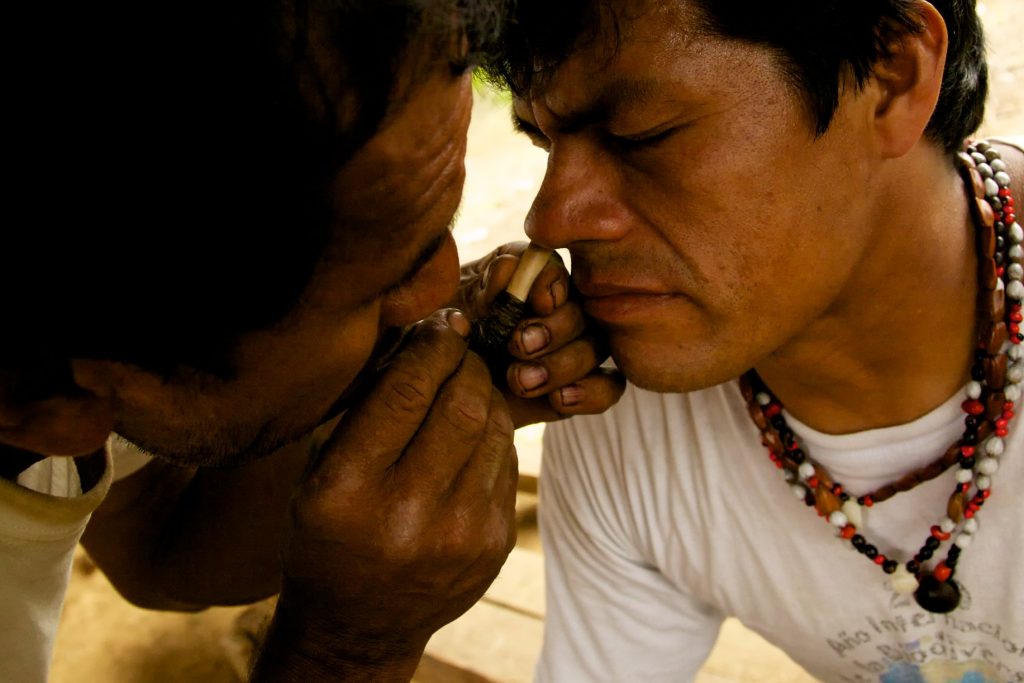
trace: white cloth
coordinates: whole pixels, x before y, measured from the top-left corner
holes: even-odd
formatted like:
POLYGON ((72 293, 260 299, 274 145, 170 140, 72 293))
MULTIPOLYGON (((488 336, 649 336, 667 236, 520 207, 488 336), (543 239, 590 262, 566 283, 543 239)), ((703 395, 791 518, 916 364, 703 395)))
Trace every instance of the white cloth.
POLYGON ((41 683, 46 681, 61 608, 67 588, 74 551, 92 513, 106 496, 117 468, 118 478, 123 478, 145 465, 150 458, 116 436, 108 440, 105 471, 99 482, 83 494, 73 458, 51 457, 34 464, 18 477, 17 483, 0 478, 0 683, 41 683))
MULTIPOLYGON (((955 576, 965 592, 960 608, 949 615, 929 615, 909 597, 888 590, 888 575, 836 537, 835 531, 792 493, 763 447, 735 382, 688 394, 655 394, 630 387, 619 404, 608 413, 551 424, 546 429, 540 509, 547 570, 547 610, 544 647, 537 671, 537 683, 659 682, 692 680, 714 643, 721 621, 730 614, 784 650, 811 674, 824 681, 958 683, 1024 681, 1024 424, 1013 429, 972 544, 963 551, 955 576)), ((809 451, 854 495, 872 490, 934 459, 961 435, 960 394, 911 424, 843 436, 825 435, 787 418, 809 451)), ((955 470, 867 510, 864 535, 889 556, 912 556, 945 514, 946 502, 955 484, 955 470)))
POLYGON ((83 495, 74 463, 71 458, 50 458, 33 466, 17 483, 0 478, 0 682, 39 683, 46 681, 54 639, 69 578, 73 553, 91 514, 104 498, 110 486, 112 470, 108 453, 104 475, 98 483, 83 495))

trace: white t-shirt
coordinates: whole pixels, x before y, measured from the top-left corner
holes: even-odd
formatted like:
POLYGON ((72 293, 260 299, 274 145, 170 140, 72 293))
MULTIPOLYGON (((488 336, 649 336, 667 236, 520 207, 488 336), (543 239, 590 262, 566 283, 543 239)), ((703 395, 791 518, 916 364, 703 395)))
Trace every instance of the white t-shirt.
POLYGON ((17 483, 0 478, 0 683, 42 683, 46 681, 58 622, 69 579, 74 550, 92 513, 105 497, 114 478, 115 460, 118 478, 123 478, 148 462, 149 457, 122 442, 115 444, 114 438, 108 441, 104 472, 99 482, 86 492, 82 492, 77 469, 72 458, 50 457, 35 464, 18 477, 17 483))
MULTIPOLYGON (((608 413, 551 424, 546 430, 540 509, 547 570, 547 610, 544 647, 537 673, 538 683, 646 683, 690 681, 705 660, 725 616, 733 616, 778 646, 813 675, 825 681, 959 683, 1024 681, 1024 476, 1024 427, 1012 428, 991 495, 978 516, 979 530, 960 558, 955 577, 964 590, 960 608, 948 615, 929 614, 910 597, 892 592, 887 574, 838 538, 833 528, 796 498, 768 457, 735 382, 688 394, 655 394, 630 387, 619 404, 608 413)), ((933 460, 961 435, 964 426, 959 394, 929 414, 907 425, 842 436, 821 434, 786 416, 810 453, 856 496, 874 489, 933 460)), ((925 542, 931 526, 942 519, 955 482, 955 470, 868 509, 863 534, 889 556, 907 559, 925 542)), ((944 544, 932 562, 946 556, 944 544)))

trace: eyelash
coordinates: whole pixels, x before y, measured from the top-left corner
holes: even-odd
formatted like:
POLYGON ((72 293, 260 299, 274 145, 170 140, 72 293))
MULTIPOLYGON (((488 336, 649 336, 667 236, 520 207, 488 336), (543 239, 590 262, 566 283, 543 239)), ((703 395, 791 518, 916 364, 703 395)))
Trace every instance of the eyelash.
POLYGON ((625 137, 608 134, 608 139, 611 144, 621 150, 626 152, 641 151, 647 149, 653 148, 666 140, 679 129, 675 128, 670 128, 650 136, 639 138, 625 137))

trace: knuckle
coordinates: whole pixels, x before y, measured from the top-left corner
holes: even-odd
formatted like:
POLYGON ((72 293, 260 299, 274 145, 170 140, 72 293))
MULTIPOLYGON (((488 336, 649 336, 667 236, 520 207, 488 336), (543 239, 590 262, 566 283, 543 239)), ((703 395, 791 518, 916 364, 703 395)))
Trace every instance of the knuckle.
POLYGON ((417 369, 399 370, 396 377, 388 383, 382 400, 391 413, 401 416, 409 416, 425 414, 431 405, 435 384, 427 373, 417 369))

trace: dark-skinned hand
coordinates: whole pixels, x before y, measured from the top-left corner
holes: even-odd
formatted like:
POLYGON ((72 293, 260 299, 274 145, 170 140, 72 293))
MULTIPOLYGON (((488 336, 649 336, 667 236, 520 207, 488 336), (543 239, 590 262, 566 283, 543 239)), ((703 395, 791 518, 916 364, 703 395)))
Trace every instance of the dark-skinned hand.
POLYGON ((307 661, 306 680, 408 680, 430 635, 476 603, 496 575, 515 542, 514 508, 518 475, 512 421, 504 397, 493 387, 488 370, 475 354, 467 352, 468 321, 460 311, 441 310, 416 326, 367 392, 344 415, 306 474, 291 504, 291 529, 283 555, 284 580, 280 601, 254 680, 278 680, 278 674, 307 661))
MULTIPOLYGON (((599 367, 609 354, 602 340, 587 322, 580 304, 571 297, 570 274, 555 254, 534 282, 527 300, 527 312, 511 335, 508 347, 511 362, 506 373, 504 390, 516 427, 561 419, 573 415, 601 413, 616 403, 625 389, 625 379, 617 370, 599 367)), ((459 291, 452 305, 466 312, 473 320, 486 316, 491 302, 508 284, 527 243, 518 242, 501 246, 483 258, 463 265, 459 291)))

